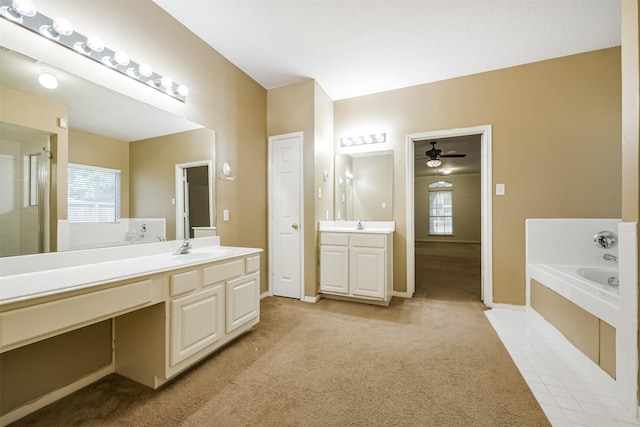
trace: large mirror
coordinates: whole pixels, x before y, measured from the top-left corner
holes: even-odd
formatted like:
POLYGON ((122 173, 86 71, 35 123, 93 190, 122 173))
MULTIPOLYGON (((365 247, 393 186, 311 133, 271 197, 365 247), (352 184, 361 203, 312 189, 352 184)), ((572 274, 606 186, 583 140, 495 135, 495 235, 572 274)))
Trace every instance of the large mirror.
POLYGON ((392 207, 393 203, 393 151, 388 151, 381 151, 336 155, 335 160, 335 220, 343 220, 393 221, 392 207))
POLYGON ((215 132, 197 124, 99 86, 16 52, 0 47, 0 145, 0 256, 12 256, 59 250, 70 250, 178 239, 199 233, 215 234, 214 200, 215 132), (37 84, 41 71, 53 71, 59 83, 57 89, 46 89, 37 84), (68 168, 68 182, 58 182, 58 168, 68 168))

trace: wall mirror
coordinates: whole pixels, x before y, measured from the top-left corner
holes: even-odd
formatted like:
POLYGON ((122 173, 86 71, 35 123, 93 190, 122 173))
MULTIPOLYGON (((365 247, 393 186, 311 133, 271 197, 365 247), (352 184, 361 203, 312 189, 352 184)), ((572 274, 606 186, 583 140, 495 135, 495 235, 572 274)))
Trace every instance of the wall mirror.
MULTIPOLYGON (((0 256, 14 256, 42 252, 153 242, 175 239, 184 221, 176 210, 182 199, 176 200, 179 196, 187 200, 203 197, 207 200, 197 204, 199 216, 189 222, 195 227, 212 229, 215 225, 214 185, 215 145, 215 132, 198 124, 105 88, 0 46, 0 103, 3 107, 0 126, 0 256), (70 164, 88 165, 98 170, 115 170, 119 184, 113 184, 119 195, 118 208, 121 216, 115 221, 81 223, 71 220, 75 210, 86 208, 68 205, 69 198, 55 197, 57 190, 71 190, 66 182, 56 182, 55 168, 66 168, 70 164), (176 189, 176 165, 198 163, 207 165, 205 173, 209 178, 199 178, 194 192, 181 195, 176 189), (46 89, 37 84, 38 75, 44 70, 53 71, 59 82, 57 89, 46 89), (64 134, 69 144, 58 144, 58 137, 64 134), (62 105, 62 110, 50 109, 49 105, 62 105), (48 128, 39 126, 46 121, 48 128)), ((93 209, 112 209, 108 202, 97 200, 80 200, 77 204, 94 204, 93 209)), ((97 192, 94 188, 87 193, 92 196, 97 192)))
POLYGON ((343 220, 393 221, 392 207, 393 203, 393 150, 337 155, 335 159, 335 220, 343 220))

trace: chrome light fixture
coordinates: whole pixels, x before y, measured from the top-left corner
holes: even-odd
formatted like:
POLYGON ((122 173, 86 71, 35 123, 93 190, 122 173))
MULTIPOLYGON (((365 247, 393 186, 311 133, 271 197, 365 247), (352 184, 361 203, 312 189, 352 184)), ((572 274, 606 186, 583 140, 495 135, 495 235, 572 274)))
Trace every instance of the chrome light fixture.
POLYGON ((173 98, 184 102, 189 91, 186 85, 176 83, 167 77, 154 72, 149 65, 135 62, 125 53, 107 48, 101 38, 93 35, 87 37, 75 31, 71 23, 63 17, 50 18, 38 12, 32 0, 0 0, 0 16, 20 26, 44 37, 53 42, 70 49, 101 64, 157 90, 173 98))
POLYGON ((373 133, 369 134, 360 136, 356 136, 341 138, 340 143, 341 147, 345 147, 361 145, 365 145, 375 143, 381 143, 386 142, 386 133, 373 133))

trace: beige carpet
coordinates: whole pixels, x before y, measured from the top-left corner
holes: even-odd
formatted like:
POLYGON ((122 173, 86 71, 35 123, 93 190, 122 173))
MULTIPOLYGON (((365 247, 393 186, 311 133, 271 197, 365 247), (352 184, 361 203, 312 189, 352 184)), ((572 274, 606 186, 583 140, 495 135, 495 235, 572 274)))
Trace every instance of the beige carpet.
POLYGON ((111 425, 116 426, 547 426, 548 421, 483 313, 484 307, 480 301, 479 245, 419 245, 416 250, 417 293, 413 300, 394 298, 388 308, 323 299, 315 305, 283 298, 272 297, 262 300, 262 321, 253 331, 206 360, 162 389, 153 391, 117 375, 112 375, 16 423, 25 426, 111 425))

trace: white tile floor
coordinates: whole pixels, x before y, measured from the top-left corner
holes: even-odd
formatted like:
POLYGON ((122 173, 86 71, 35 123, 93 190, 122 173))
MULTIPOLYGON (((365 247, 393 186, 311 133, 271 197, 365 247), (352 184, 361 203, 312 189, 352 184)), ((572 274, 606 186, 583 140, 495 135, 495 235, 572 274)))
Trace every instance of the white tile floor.
POLYGON ((554 427, 575 426, 604 426, 621 427, 640 426, 640 421, 626 411, 614 397, 614 380, 566 340, 564 336, 535 312, 521 312, 508 310, 495 309, 484 312, 498 334, 551 423, 554 427))

